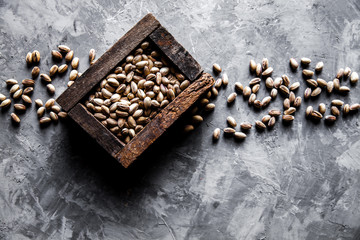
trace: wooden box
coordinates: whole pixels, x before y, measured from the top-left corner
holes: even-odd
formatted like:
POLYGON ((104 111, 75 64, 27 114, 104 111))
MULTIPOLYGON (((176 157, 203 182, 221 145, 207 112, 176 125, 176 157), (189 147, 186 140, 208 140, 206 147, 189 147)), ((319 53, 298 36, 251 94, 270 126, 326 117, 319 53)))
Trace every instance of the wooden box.
POLYGON ((214 79, 208 73, 203 73, 201 67, 195 60, 156 19, 152 14, 148 14, 142 19, 119 40, 107 51, 88 69, 62 94, 56 100, 63 109, 68 112, 68 115, 99 143, 104 149, 116 159, 126 168, 138 157, 158 138, 203 94, 214 84, 214 79), (121 62, 145 39, 155 45, 186 78, 190 80, 191 84, 153 118, 131 141, 126 144, 123 142, 109 130, 89 112, 82 102, 84 98, 96 86, 121 62))

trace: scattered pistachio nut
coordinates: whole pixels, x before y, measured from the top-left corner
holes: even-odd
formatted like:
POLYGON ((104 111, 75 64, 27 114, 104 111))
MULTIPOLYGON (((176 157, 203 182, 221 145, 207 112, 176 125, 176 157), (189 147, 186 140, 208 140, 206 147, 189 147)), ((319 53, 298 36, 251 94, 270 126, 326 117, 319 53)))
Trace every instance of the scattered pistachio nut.
POLYGON ((260 84, 255 84, 251 89, 253 94, 254 92, 255 94, 259 91, 260 87, 260 84))
POLYGON ((349 109, 351 111, 355 111, 360 109, 360 104, 358 103, 354 103, 356 104, 352 104, 349 109))
POLYGON ((256 66, 256 71, 255 69, 256 76, 260 77, 262 72, 262 67, 260 63, 259 62, 256 66))
POLYGON ((72 60, 71 65, 73 69, 77 69, 79 65, 79 58, 78 57, 74 57, 72 60))
POLYGON ((192 125, 186 125, 184 128, 184 132, 187 133, 192 132, 194 130, 194 126, 192 125))
POLYGON ((49 73, 50 77, 54 76, 58 71, 58 66, 56 65, 54 65, 50 68, 49 73))
POLYGON ((257 64, 256 63, 254 60, 250 60, 249 68, 251 73, 252 71, 252 73, 256 71, 257 64))
POLYGON ((299 65, 297 61, 293 58, 292 59, 291 57, 289 62, 292 69, 295 70, 297 69, 299 65))
POLYGON ((248 100, 248 104, 251 105, 253 104, 256 99, 256 94, 254 93, 252 93, 249 98, 248 100))
POLYGON ((349 113, 350 109, 350 105, 349 104, 345 104, 343 108, 343 113, 345 116, 349 113))
POLYGON ((65 112, 60 111, 58 114, 58 117, 63 118, 61 119, 66 119, 68 114, 65 112))
POLYGON ((216 128, 213 133, 213 138, 214 140, 218 140, 220 137, 220 132, 221 132, 220 128, 216 128))
POLYGON ((18 111, 25 111, 26 110, 26 106, 23 104, 14 104, 14 109, 18 111))
POLYGON ((228 77, 228 76, 225 72, 222 77, 222 82, 224 86, 227 86, 229 82, 228 77))
POLYGON ((335 99, 331 101, 331 105, 335 106, 339 106, 339 107, 343 106, 344 102, 343 101, 338 99, 335 99))
POLYGON ((273 72, 273 68, 272 67, 268 67, 267 69, 262 72, 262 76, 266 77, 270 76, 273 72))
POLYGON ((325 121, 328 123, 332 123, 336 121, 337 117, 333 115, 329 115, 325 116, 325 121))
POLYGON ((328 83, 327 81, 327 87, 326 85, 327 91, 328 93, 332 93, 334 88, 334 86, 333 81, 329 81, 328 83))
POLYGON ((26 95, 22 95, 22 99, 24 103, 31 104, 32 104, 32 101, 30 97, 26 95))
POLYGON ((40 56, 40 52, 38 50, 34 50, 32 53, 32 62, 36 64, 37 63, 39 63, 41 58, 40 56))
MULTIPOLYGON (((71 71, 69 76, 69 80, 72 81, 76 80, 78 75, 78 71, 74 69, 74 70, 71 71)), ((116 78, 115 81, 117 81, 116 78)))
POLYGON ((240 124, 240 128, 245 131, 250 130, 252 128, 252 124, 248 122, 243 122, 240 124))
POLYGON ((268 122, 268 127, 270 128, 274 127, 274 126, 276 122, 276 118, 275 117, 271 117, 269 121, 268 122))
POLYGON ((240 82, 236 82, 235 85, 235 89, 238 93, 242 93, 244 88, 243 86, 240 82))
POLYGON ((290 103, 290 105, 293 105, 296 97, 294 92, 291 91, 289 94, 289 98, 288 96, 290 103))
POLYGON ((58 48, 61 53, 65 53, 65 54, 71 51, 71 50, 68 46, 64 45, 59 45, 58 48))
POLYGON ((9 93, 12 94, 19 90, 20 88, 19 84, 16 84, 14 85, 10 88, 9 93))
POLYGON ((60 52, 56 50, 52 50, 51 53, 53 59, 57 61, 61 61, 63 57, 62 58, 62 54, 60 52))
POLYGON ((8 79, 5 81, 7 86, 12 86, 19 83, 18 82, 18 81, 14 79, 8 79))
POLYGON ((273 117, 277 117, 281 115, 281 111, 277 109, 273 109, 269 111, 268 114, 273 117))
POLYGON ((278 92, 276 88, 273 88, 270 93, 271 98, 274 99, 278 96, 277 95, 278 92))
POLYGON ((3 109, 8 107, 9 105, 10 107, 11 101, 10 99, 6 99, 2 101, 0 105, 0 108, 4 108, 3 109))
POLYGON ((262 61, 262 69, 265 70, 269 67, 269 62, 267 58, 263 58, 262 61))
POLYGON ((47 90, 49 94, 54 95, 55 94, 55 90, 56 90, 54 85, 52 84, 47 84, 47 90))
POLYGON ((194 126, 192 125, 185 125, 184 128, 184 132, 187 133, 188 133, 194 130, 194 126))
POLYGON ((34 78, 38 77, 40 72, 40 68, 37 66, 36 66, 32 69, 31 76, 32 74, 32 78, 34 78))
POLYGON ((234 128, 237 126, 236 120, 231 116, 229 116, 228 115, 227 120, 228 125, 234 128))
POLYGON ((214 110, 215 108, 215 104, 211 103, 210 103, 208 104, 204 107, 204 110, 208 112, 209 112, 214 110))
POLYGON ((73 58, 74 54, 74 51, 73 50, 69 51, 67 54, 66 52, 65 58, 66 63, 67 62, 71 62, 73 58))
POLYGON ((284 111, 284 115, 290 115, 296 112, 296 108, 294 107, 290 107, 284 111))
POLYGON ((283 107, 285 110, 289 109, 291 104, 290 105, 290 101, 289 98, 285 98, 283 102, 283 107))
POLYGON ((46 74, 40 74, 40 78, 44 81, 48 83, 51 83, 52 81, 52 79, 46 74))
POLYGON ((31 93, 35 90, 34 89, 33 87, 28 87, 24 89, 24 93, 22 94, 28 95, 33 94, 31 93))
POLYGON ((228 135, 232 134, 231 135, 235 133, 236 132, 235 129, 234 129, 230 127, 226 127, 228 128, 224 128, 224 130, 223 130, 225 134, 230 134, 228 135))
POLYGON ((314 89, 311 94, 311 97, 316 97, 320 95, 322 91, 320 87, 318 87, 314 89))
POLYGON ((222 80, 223 79, 219 78, 215 81, 214 87, 216 88, 220 88, 222 84, 222 80))
POLYGON ((61 74, 67 71, 68 67, 68 65, 67 64, 63 64, 59 66, 58 69, 58 73, 61 74))
POLYGON ((49 114, 52 121, 57 122, 58 120, 58 116, 55 112, 51 111, 49 114))
POLYGON ((274 82, 274 86, 275 88, 279 88, 283 82, 283 79, 279 77, 278 77, 276 78, 275 78, 274 82))
POLYGON ((23 94, 23 90, 21 89, 18 90, 14 93, 12 97, 15 99, 21 98, 19 97, 23 94))
POLYGON ((311 117, 316 120, 319 120, 323 118, 323 116, 320 112, 313 110, 310 114, 311 117))
POLYGON ((32 64, 32 53, 30 52, 28 52, 25 59, 27 64, 30 65, 32 64))
POLYGON ((68 81, 67 86, 69 87, 74 84, 74 81, 68 81))
POLYGON ((346 67, 344 70, 343 77, 346 78, 350 77, 352 71, 351 70, 349 67, 346 67))
POLYGON ((264 108, 269 105, 270 102, 272 98, 270 96, 266 96, 266 98, 265 96, 261 102, 262 107, 264 108))
POLYGON ((300 82, 293 82, 295 83, 291 84, 289 89, 290 91, 294 91, 298 89, 300 86, 300 82))
POLYGON ((293 105, 295 108, 301 107, 300 106, 302 102, 302 98, 299 96, 297 97, 296 98, 293 105))
POLYGON ((343 78, 344 73, 344 69, 342 68, 340 68, 337 73, 336 76, 337 79, 339 79, 343 78))
POLYGON ((95 49, 90 49, 89 54, 89 62, 92 62, 95 58, 96 52, 95 54, 95 49))
POLYGON ((292 115, 283 115, 282 117, 283 121, 288 122, 290 122, 294 120, 296 118, 292 115))
POLYGON ((274 86, 274 82, 272 78, 271 77, 267 77, 269 78, 266 78, 265 83, 266 87, 270 89, 272 89, 274 86))
POLYGON ((203 120, 203 118, 199 115, 194 115, 192 118, 192 120, 194 124, 198 124, 202 122, 203 120))
POLYGON ((335 78, 333 81, 333 87, 337 92, 340 88, 340 83, 339 79, 335 78))
POLYGON ((319 112, 323 115, 325 114, 326 110, 326 105, 324 103, 320 103, 318 107, 319 112))
POLYGON ((267 124, 271 117, 270 115, 266 115, 262 117, 261 121, 265 124, 267 124))
POLYGON ((304 57, 302 58, 301 59, 301 64, 305 66, 310 64, 311 63, 311 59, 309 58, 304 57))
POLYGON ((55 99, 51 98, 52 99, 47 100, 45 104, 45 108, 47 109, 51 109, 51 108, 54 104, 55 103, 55 99))
POLYGON ((51 122, 51 118, 49 117, 41 117, 39 121, 40 125, 45 125, 51 122))
POLYGON ((0 103, 6 99, 6 96, 5 95, 0 93, 0 103))
POLYGON ((318 78, 317 77, 317 81, 316 79, 318 86, 324 88, 322 87, 327 87, 327 83, 324 79, 318 78))
POLYGON ((258 130, 262 130, 266 129, 266 125, 262 122, 257 120, 256 122, 255 120, 255 125, 258 130))
POLYGON ((340 114, 340 111, 339 110, 336 106, 332 106, 331 109, 331 111, 332 115, 337 116, 341 115, 340 114))
POLYGON ((59 106, 55 105, 54 104, 51 108, 52 111, 58 114, 61 110, 61 108, 59 106))
POLYGON ((313 111, 313 107, 312 106, 308 106, 306 109, 305 113, 306 117, 309 117, 313 111))
POLYGON ((243 140, 247 137, 245 133, 241 132, 235 132, 234 134, 234 138, 237 140, 243 140))
POLYGON ((350 78, 351 85, 352 84, 354 84, 358 82, 359 78, 359 76, 357 72, 352 72, 350 78))
POLYGON ((290 92, 289 91, 289 90, 286 86, 282 85, 279 87, 280 93, 281 93, 285 96, 288 96, 290 92))
POLYGON ((262 102, 259 100, 255 100, 253 104, 255 108, 260 109, 262 106, 262 102))
POLYGON ((309 86, 313 88, 319 87, 318 86, 318 84, 316 80, 312 79, 307 79, 306 81, 309 86))
POLYGON ((35 85, 35 81, 31 79, 26 79, 22 80, 22 85, 26 87, 33 87, 35 85))
POLYGON ((324 66, 324 63, 321 61, 317 63, 315 67, 315 71, 319 73, 320 72, 321 72, 324 66))
POLYGON ((252 86, 260 83, 261 81, 261 79, 259 78, 254 78, 249 81, 249 86, 252 86))
POLYGON ((234 92, 230 94, 227 99, 227 103, 229 103, 229 104, 234 102, 236 98, 237 94, 234 92))
POLYGON ((282 74, 283 84, 284 85, 287 87, 289 87, 290 83, 290 80, 288 76, 284 74, 283 76, 282 74))
POLYGON ((20 123, 21 120, 20 119, 15 113, 11 113, 11 119, 16 123, 20 123))
POLYGON ((350 92, 350 88, 346 86, 340 86, 338 90, 340 92, 338 93, 345 94, 346 94, 350 92))
POLYGON ((222 71, 222 69, 219 64, 215 63, 213 65, 213 69, 215 73, 221 73, 222 71))
POLYGON ((35 103, 37 107, 42 107, 43 105, 43 101, 41 99, 37 99, 36 98, 35 103))

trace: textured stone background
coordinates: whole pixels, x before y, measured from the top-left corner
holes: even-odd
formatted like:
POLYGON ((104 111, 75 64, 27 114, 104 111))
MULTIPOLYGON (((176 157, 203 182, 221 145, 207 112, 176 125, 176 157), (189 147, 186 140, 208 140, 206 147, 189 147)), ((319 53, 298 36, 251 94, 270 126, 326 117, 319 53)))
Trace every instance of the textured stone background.
MULTIPOLYGON (((214 102, 218 106, 192 134, 184 136, 174 127, 167 133, 129 169, 124 169, 101 149, 91 138, 72 122, 62 123, 44 128, 39 128, 34 106, 21 116, 22 122, 19 127, 13 126, 8 119, 12 109, 0 112, 0 239, 277 239, 360 239, 360 138, 359 113, 346 118, 341 117, 333 126, 312 123, 304 118, 306 105, 329 101, 334 98, 340 98, 349 103, 360 102, 360 89, 357 85, 347 97, 323 95, 315 101, 305 102, 292 125, 286 126, 278 123, 272 131, 259 132, 251 130, 247 140, 241 143, 223 137, 214 145, 210 139, 214 127, 225 127, 225 117, 232 114, 239 122, 259 120, 268 109, 255 113, 239 95, 233 107, 225 106, 226 97, 232 92, 235 80, 246 84, 249 79, 248 64, 250 59, 260 60, 266 56, 275 70, 274 77, 287 73, 292 80, 298 80, 303 84, 298 94, 302 95, 305 85, 299 72, 291 73, 287 59, 307 56, 313 60, 312 67, 320 60, 326 63, 321 77, 330 81, 338 68, 348 66, 360 72, 360 3, 356 0, 342 1, 330 0, 203 1, 74 1, 64 0, 39 1, 0 0, 0 52, 1 92, 8 94, 3 80, 10 78, 23 79, 31 75, 23 60, 27 52, 38 48, 42 55, 40 69, 45 72, 53 65, 49 52, 60 43, 68 44, 80 58, 80 71, 88 68, 87 54, 90 48, 95 48, 99 56, 148 12, 152 12, 160 21, 197 60, 209 72, 213 62, 219 62, 229 75, 230 83, 214 102)), ((33 98, 46 100, 48 96, 43 85, 38 81, 33 98)), ((58 97, 66 87, 66 77, 54 79, 58 97)), ((269 107, 281 107, 281 97, 269 107)), ((258 97, 264 97, 269 93, 262 87, 258 97)))

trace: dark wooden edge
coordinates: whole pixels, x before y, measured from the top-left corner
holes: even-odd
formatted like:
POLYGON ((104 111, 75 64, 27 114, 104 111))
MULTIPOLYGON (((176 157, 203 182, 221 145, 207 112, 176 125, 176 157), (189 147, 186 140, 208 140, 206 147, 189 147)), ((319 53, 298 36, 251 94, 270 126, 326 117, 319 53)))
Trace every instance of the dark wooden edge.
POLYGON ((76 80, 74 84, 58 97, 56 101, 65 111, 69 111, 72 108, 98 83, 120 62, 153 31, 160 26, 160 24, 153 15, 149 13, 143 18, 96 61, 93 65, 84 72, 80 78, 76 80))
POLYGON ((211 87, 215 82, 211 75, 207 73, 203 73, 199 79, 195 81, 188 87, 179 95, 165 108, 154 117, 151 122, 147 124, 145 128, 140 132, 127 144, 114 157, 126 168, 135 160, 157 139, 190 107, 194 104, 197 99, 211 87))
POLYGON ((191 81, 193 81, 199 77, 203 70, 200 65, 190 54, 180 43, 175 40, 175 38, 163 27, 161 26, 158 28, 149 35, 150 38, 170 60, 174 65, 178 67, 181 72, 191 81))
POLYGON ((122 142, 114 135, 99 121, 87 110, 85 106, 79 103, 68 113, 71 118, 77 123, 93 138, 110 154, 114 157, 116 157, 116 154, 126 145, 122 142))

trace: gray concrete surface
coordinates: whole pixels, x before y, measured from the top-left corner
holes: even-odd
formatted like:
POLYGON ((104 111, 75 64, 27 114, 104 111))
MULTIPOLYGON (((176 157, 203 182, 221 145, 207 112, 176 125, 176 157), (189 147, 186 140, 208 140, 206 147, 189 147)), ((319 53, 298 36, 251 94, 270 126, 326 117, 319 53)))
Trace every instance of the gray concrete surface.
MULTIPOLYGON (((293 81, 298 80, 303 84, 297 94, 302 95, 305 85, 300 73, 289 71, 288 58, 310 57, 313 61, 311 68, 320 60, 326 63, 321 77, 330 81, 338 68, 348 66, 360 72, 360 4, 358 0, 340 1, 330 0, 203 1, 54 1, 8 1, 0 0, 0 63, 1 81, 11 77, 21 80, 31 75, 24 61, 26 53, 34 49, 40 50, 42 57, 40 69, 47 72, 52 63, 49 51, 61 43, 69 45, 80 58, 81 72, 88 68, 87 54, 90 48, 95 48, 99 56, 148 12, 152 12, 171 33, 182 43, 207 71, 211 71, 212 62, 218 62, 229 75, 230 83, 214 102, 217 107, 192 134, 184 137, 175 126, 167 133, 129 169, 124 169, 101 149, 90 137, 71 121, 43 128, 38 125, 34 105, 24 114, 20 115, 22 122, 19 127, 13 126, 8 119, 12 109, 0 112, 0 239, 271 239, 337 239, 360 239, 360 137, 359 114, 339 119, 332 127, 322 123, 316 124, 305 119, 304 112, 307 105, 315 105, 338 97, 349 103, 360 102, 360 89, 357 85, 348 96, 322 94, 320 99, 303 103, 293 123, 288 127, 278 122, 273 130, 260 133, 252 129, 245 142, 236 142, 228 138, 221 138, 218 143, 213 143, 211 137, 214 127, 226 127, 225 117, 232 114, 239 122, 247 120, 253 122, 265 114, 271 107, 281 107, 281 96, 265 110, 255 113, 239 95, 234 106, 228 107, 224 100, 232 92, 235 80, 245 83, 252 78, 248 71, 249 59, 259 60, 266 56, 274 68, 274 77, 287 73, 293 81)), ((33 98, 48 99, 43 83, 38 80, 33 98)), ((53 80, 59 95, 66 88, 67 76, 53 80)), ((258 97, 264 97, 269 93, 262 87, 258 97)), ((0 91, 7 93, 4 81, 0 91)))

